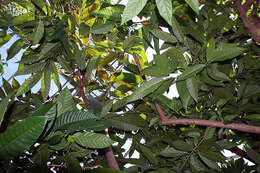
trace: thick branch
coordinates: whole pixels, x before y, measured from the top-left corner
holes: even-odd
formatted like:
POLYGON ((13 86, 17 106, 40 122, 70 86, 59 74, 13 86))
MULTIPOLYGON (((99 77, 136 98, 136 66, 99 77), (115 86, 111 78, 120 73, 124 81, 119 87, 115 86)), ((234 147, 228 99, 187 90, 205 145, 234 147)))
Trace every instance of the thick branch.
POLYGON ((258 43, 260 43, 260 24, 259 20, 260 20, 256 13, 257 13, 257 9, 259 4, 258 0, 248 0, 244 3, 246 4, 242 4, 242 0, 236 0, 236 2, 235 3, 239 11, 240 15, 240 16, 244 24, 244 25, 251 34, 253 39, 258 43), (247 13, 248 9, 253 3, 253 10, 251 14, 253 19, 251 22, 247 16, 247 13))
POLYGON ((250 158, 247 153, 247 152, 244 151, 237 147, 234 147, 230 149, 229 150, 237 155, 242 158, 244 158, 254 163, 256 162, 250 158))
POLYGON ((111 146, 107 148, 106 151, 106 156, 109 167, 112 168, 119 170, 120 170, 120 169, 116 160, 111 146))
POLYGON ((166 119, 162 119, 162 124, 165 125, 172 125, 177 124, 186 125, 193 124, 202 126, 217 127, 222 128, 226 128, 235 130, 244 132, 260 134, 260 127, 256 126, 249 125, 243 124, 232 123, 230 124, 225 124, 222 122, 212 121, 208 120, 192 119, 172 119, 164 118, 166 119))

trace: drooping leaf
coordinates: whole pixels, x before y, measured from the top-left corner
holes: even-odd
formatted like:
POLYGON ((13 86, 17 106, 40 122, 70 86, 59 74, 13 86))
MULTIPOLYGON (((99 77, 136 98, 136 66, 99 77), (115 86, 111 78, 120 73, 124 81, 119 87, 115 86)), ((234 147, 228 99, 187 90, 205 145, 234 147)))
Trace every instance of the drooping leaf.
POLYGON ((170 0, 156 0, 156 4, 159 12, 160 14, 171 27, 172 25, 172 1, 170 0))
POLYGON ((3 87, 5 91, 6 94, 8 94, 12 92, 13 90, 13 89, 11 85, 8 81, 3 78, 2 79, 3 87))
POLYGON ((191 154, 190 161, 190 165, 193 166, 196 171, 207 171, 207 169, 204 165, 196 156, 192 155, 191 154))
POLYGON ((150 163, 154 164, 158 164, 158 160, 154 157, 151 150, 145 146, 140 144, 137 146, 137 147, 141 153, 143 153, 144 156, 148 159, 150 163))
POLYGON ((186 78, 186 82, 187 88, 190 94, 195 101, 198 102, 198 90, 199 92, 198 87, 198 81, 197 81, 195 76, 194 76, 192 77, 191 77, 187 79, 186 78))
POLYGON ((104 24, 103 23, 96 25, 95 25, 91 31, 91 33, 96 34, 103 34, 110 31, 114 26, 114 24, 109 22, 108 22, 104 24))
POLYGON ((113 100, 108 100, 110 101, 106 101, 103 105, 102 108, 100 115, 101 118, 105 116, 111 109, 113 104, 113 100))
POLYGON ((49 68, 45 68, 44 72, 42 74, 41 86, 41 90, 44 102, 46 100, 49 95, 49 93, 51 86, 51 69, 49 68))
POLYGON ((54 62, 52 61, 50 61, 50 68, 52 72, 52 74, 51 74, 54 81, 57 87, 60 87, 60 80, 58 72, 54 62))
POLYGON ((85 132, 83 133, 77 133, 72 136, 72 137, 76 142, 77 143, 82 146, 90 148, 104 148, 108 147, 114 143, 114 141, 110 139, 110 138, 103 134, 94 133, 90 132, 85 132))
POLYGON ((10 93, 3 99, 2 100, 0 103, 0 127, 4 118, 5 113, 8 107, 9 99, 13 96, 15 92, 14 91, 10 93))
POLYGON ((40 116, 32 116, 27 118, 22 121, 18 122, 14 125, 8 128, 4 133, 0 134, 0 157, 3 158, 13 157, 21 153, 25 150, 29 148, 31 145, 35 143, 37 139, 41 134, 45 126, 47 119, 46 117, 40 116))
POLYGON ((14 43, 13 43, 11 47, 8 49, 7 53, 8 55, 6 59, 7 61, 15 57, 20 51, 23 47, 24 44, 22 40, 20 39, 19 39, 14 43))
POLYGON ((176 85, 178 93, 181 99, 182 104, 185 109, 187 109, 187 108, 189 104, 192 99, 191 95, 190 95, 185 81, 177 81, 176 85))
POLYGON ((211 160, 206 157, 205 157, 200 154, 199 155, 200 157, 203 162, 209 167, 215 170, 220 170, 220 169, 217 163, 216 162, 211 160))
POLYGON ((177 141, 173 141, 172 144, 174 147, 174 148, 184 151, 192 151, 194 147, 194 146, 188 143, 181 140, 175 140, 177 141))
POLYGON ((147 0, 129 0, 126 5, 125 10, 124 8, 122 19, 121 24, 123 24, 139 14, 144 7, 147 2, 147 0))
POLYGON ((172 27, 174 35, 175 35, 180 42, 183 42, 184 40, 184 35, 182 30, 178 22, 175 17, 176 16, 173 16, 172 21, 172 27))
POLYGON ((86 79, 87 83, 89 83, 91 79, 91 76, 94 76, 93 72, 96 68, 97 70, 98 63, 99 65, 100 57, 99 55, 95 55, 97 56, 93 56, 89 61, 88 66, 87 64, 86 79))
POLYGON ((195 65, 187 67, 187 69, 178 77, 178 81, 187 79, 188 78, 194 75, 195 75, 201 71, 202 71, 205 66, 204 64, 199 64, 195 65))
POLYGON ((195 12, 198 14, 199 14, 199 1, 197 0, 185 0, 185 1, 193 10, 195 12))
POLYGON ((42 20, 40 20, 38 25, 34 34, 33 41, 33 45, 35 45, 39 43, 42 38, 44 34, 44 24, 42 20))
POLYGON ((42 74, 43 73, 39 72, 34 74, 24 82, 18 90, 16 94, 16 96, 19 96, 27 92, 40 80, 42 74))

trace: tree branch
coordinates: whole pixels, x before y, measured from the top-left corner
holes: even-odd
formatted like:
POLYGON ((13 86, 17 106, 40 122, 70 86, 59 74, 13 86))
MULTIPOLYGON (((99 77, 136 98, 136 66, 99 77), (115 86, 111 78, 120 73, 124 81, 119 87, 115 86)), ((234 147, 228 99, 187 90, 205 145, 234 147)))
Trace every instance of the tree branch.
POLYGON ((107 161, 110 168, 114 168, 115 169, 120 170, 120 169, 116 160, 111 146, 107 148, 106 149, 106 155, 105 153, 107 161))
POLYGON ((260 128, 259 126, 255 126, 243 124, 233 123, 229 124, 225 124, 222 122, 213 121, 209 120, 191 119, 172 119, 164 118, 166 119, 162 119, 162 124, 165 125, 173 125, 177 124, 186 125, 194 124, 196 125, 213 127, 226 128, 230 129, 244 132, 260 134, 260 128))
POLYGON ((251 34, 253 39, 257 42, 256 43, 260 44, 260 20, 258 16, 257 15, 257 9, 259 4, 259 0, 245 0, 247 1, 243 4, 242 5, 242 0, 236 0, 235 3, 239 11, 240 15, 241 18, 244 24, 244 25, 251 34), (253 3, 253 9, 251 13, 251 15, 253 19, 251 22, 247 16, 248 7, 250 7, 253 3))

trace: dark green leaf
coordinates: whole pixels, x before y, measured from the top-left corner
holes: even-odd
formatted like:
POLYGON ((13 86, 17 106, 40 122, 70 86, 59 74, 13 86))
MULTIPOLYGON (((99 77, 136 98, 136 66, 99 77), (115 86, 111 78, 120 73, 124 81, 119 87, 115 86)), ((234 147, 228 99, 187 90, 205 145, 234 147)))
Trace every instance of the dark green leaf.
POLYGON ((165 32, 158 29, 154 29, 150 31, 153 35, 159 39, 160 39, 166 42, 172 43, 176 43, 177 41, 177 39, 170 33, 165 32))
POLYGON ((204 69, 205 65, 203 64, 196 64, 198 65, 188 66, 186 70, 178 77, 178 81, 187 79, 188 78, 195 75, 204 69))
POLYGON ((38 25, 34 34, 33 41, 33 45, 35 45, 39 43, 42 38, 44 34, 44 25, 43 21, 40 20, 38 25))
POLYGON ((19 96, 27 92, 40 80, 42 73, 40 72, 38 73, 36 73, 34 74, 24 82, 18 90, 16 94, 16 96, 19 96))
POLYGON ((174 149, 176 148, 170 147, 172 148, 167 148, 160 152, 159 154, 165 157, 179 157, 185 155, 189 154, 188 153, 188 152, 181 151, 174 149))

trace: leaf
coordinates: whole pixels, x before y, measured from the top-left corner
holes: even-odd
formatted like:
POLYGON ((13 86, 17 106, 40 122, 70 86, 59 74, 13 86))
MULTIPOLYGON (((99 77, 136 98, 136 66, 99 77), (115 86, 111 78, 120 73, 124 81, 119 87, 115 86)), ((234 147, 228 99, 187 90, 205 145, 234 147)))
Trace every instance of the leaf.
POLYGON ((39 43, 42 38, 44 34, 44 23, 40 20, 36 30, 34 34, 33 41, 33 45, 35 45, 39 43))
POLYGON ((110 138, 103 134, 94 133, 90 132, 85 132, 83 133, 77 133, 72 136, 72 137, 76 142, 77 143, 82 146, 90 148, 104 148, 108 147, 114 143, 114 141, 110 139, 110 138))
POLYGON ((37 73, 36 73, 29 77, 21 86, 18 90, 16 94, 16 96, 19 96, 27 92, 40 80, 41 76, 41 72, 37 73))
POLYGON ((66 112, 61 115, 56 119, 55 124, 53 128, 54 130, 63 129, 77 122, 79 122, 83 120, 95 119, 99 118, 98 117, 94 115, 94 114, 90 112, 80 111, 73 111, 69 112, 66 112))
POLYGON ((41 134, 45 126, 47 119, 46 117, 40 116, 32 116, 27 118, 22 121, 18 122, 12 126, 7 129, 4 133, 0 134, 0 157, 2 158, 13 157, 21 153, 25 150, 29 148, 31 145, 35 143, 37 139, 41 134))
POLYGON ((124 50, 129 47, 135 42, 136 38, 136 37, 137 36, 133 35, 128 37, 124 40, 123 44, 123 48, 124 50))
POLYGON ((60 94, 57 98, 58 108, 57 113, 58 111, 58 115, 56 116, 59 116, 64 113, 67 112, 75 110, 77 110, 75 103, 72 97, 72 95, 68 88, 65 88, 60 94))
POLYGON ((123 172, 115 169, 109 168, 97 168, 93 169, 90 169, 86 172, 89 173, 125 173, 123 172))
POLYGON ((3 87, 5 91, 6 94, 8 94, 12 92, 13 90, 11 85, 8 81, 3 78, 2 79, 3 87))
POLYGON ((199 1, 197 0, 185 0, 185 1, 193 10, 196 14, 199 14, 199 1))
POLYGON ((42 74, 41 89, 42 94, 44 102, 45 100, 46 102, 46 100, 49 95, 49 93, 51 85, 51 73, 50 68, 45 68, 44 72, 42 74))
POLYGON ((196 156, 192 155, 191 154, 190 161, 191 166, 193 166, 195 170, 199 172, 200 171, 207 171, 207 169, 204 165, 196 156))
POLYGON ((60 87, 60 81, 58 72, 54 62, 52 61, 50 61, 50 68, 52 72, 52 77, 55 83, 58 88, 60 87))
POLYGON ((82 169, 79 162, 77 158, 70 153, 67 153, 64 159, 65 159, 66 165, 66 170, 69 172, 73 172, 78 173, 82 172, 82 169))
POLYGON ((53 51, 58 51, 54 49, 56 49, 61 45, 57 42, 58 43, 49 43, 45 44, 41 50, 39 59, 40 59, 44 58, 51 53, 53 53, 53 51))
POLYGON ((95 25, 91 31, 91 33, 96 34, 103 34, 110 31, 114 26, 114 24, 110 22, 108 22, 104 24, 103 23, 96 25, 95 25))
POLYGON ((188 66, 182 74, 178 77, 178 81, 187 79, 188 78, 194 75, 195 75, 204 69, 205 65, 203 64, 198 64, 196 65, 188 66))
POLYGON ((147 2, 147 0, 128 0, 128 1, 124 10, 123 13, 121 24, 121 25, 130 20, 134 17, 138 15, 142 10, 147 2))
POLYGON ((176 84, 177 90, 181 100, 183 106, 185 110, 186 110, 189 104, 192 99, 191 95, 190 95, 185 81, 177 81, 176 84))
MULTIPOLYGON (((210 53, 208 57, 207 55, 207 61, 210 62, 218 62, 225 61, 231 59, 232 59, 238 56, 246 51, 246 49, 241 47, 237 47, 235 44, 223 44, 225 43, 221 44, 219 49, 215 50, 215 52, 214 53, 210 53)), ((210 49, 210 47, 207 48, 210 49)))
POLYGON ((132 102, 142 98, 149 94, 159 87, 160 85, 164 80, 163 78, 154 78, 150 80, 145 83, 139 87, 127 98, 127 102, 132 102))
POLYGON ((2 123, 2 122, 4 118, 5 113, 8 107, 9 99, 14 95, 15 91, 14 91, 10 93, 4 98, 2 100, 0 103, 0 128, 2 123))
POLYGON ((180 26, 178 22, 175 17, 176 16, 173 16, 172 21, 172 29, 174 34, 180 42, 183 42, 184 40, 184 35, 180 26))
POLYGON ((260 120, 260 114, 249 114, 251 115, 246 115, 245 118, 251 120, 260 120))
POLYGON ((43 11, 45 15, 47 15, 47 11, 48 13, 47 8, 45 4, 45 1, 41 0, 32 0, 32 2, 33 2, 43 11))
POLYGON ((217 163, 216 162, 209 159, 200 154, 199 155, 200 157, 203 162, 209 167, 215 170, 220 170, 220 169, 217 163))
POLYGON ((107 101, 103 104, 102 109, 100 114, 100 118, 101 118, 105 117, 107 113, 111 110, 113 104, 113 100, 108 100, 110 101, 107 101))
POLYGON ((176 38, 172 34, 162 31, 158 29, 154 29, 150 31, 153 35, 159 39, 166 41, 164 42, 174 43, 178 42, 176 38))
POLYGON ((15 57, 20 51, 23 47, 24 44, 22 40, 20 39, 19 39, 14 43, 13 43, 9 49, 8 48, 7 53, 8 55, 6 59, 7 61, 15 57))
POLYGON ((158 165, 158 160, 153 156, 152 151, 148 148, 141 144, 137 145, 137 150, 138 148, 149 161, 151 163, 156 165, 157 163, 158 165))
POLYGON ((166 149, 162 150, 159 154, 165 157, 180 157, 181 156, 186 155, 189 153, 187 152, 181 151, 174 149, 176 148, 171 147, 169 148, 167 147, 166 149))
POLYGON ((160 14, 171 27, 172 25, 172 0, 156 0, 156 4, 159 12, 160 14))
POLYGON ((98 120, 93 119, 89 119, 85 120, 82 120, 65 125, 61 128, 59 129, 66 130, 68 134, 72 133, 76 131, 86 130, 91 131, 102 131, 112 126, 108 121, 98 120))
POLYGON ((219 71, 217 67, 219 65, 216 63, 212 63, 214 64, 210 64, 207 68, 208 75, 213 79, 219 81, 217 80, 224 81, 228 81, 231 79, 224 73, 219 71))
POLYGON ((93 74, 93 70, 97 69, 100 59, 100 56, 98 55, 96 55, 92 57, 89 61, 88 66, 87 64, 87 69, 86 74, 87 74, 86 78, 88 84, 89 83, 91 79, 91 76, 95 76, 93 74))
POLYGON ((195 76, 192 77, 187 79, 186 80, 186 85, 189 92, 193 99, 197 102, 198 102, 198 90, 199 92, 198 85, 198 81, 197 81, 195 76))
POLYGON ((181 140, 177 140, 172 142, 172 146, 174 146, 174 148, 184 151, 192 151, 194 147, 192 147, 194 146, 190 144, 181 140))
POLYGON ((207 152, 199 152, 200 155, 205 157, 211 160, 216 162, 225 163, 226 157, 221 154, 220 152, 215 152, 209 151, 207 152))

